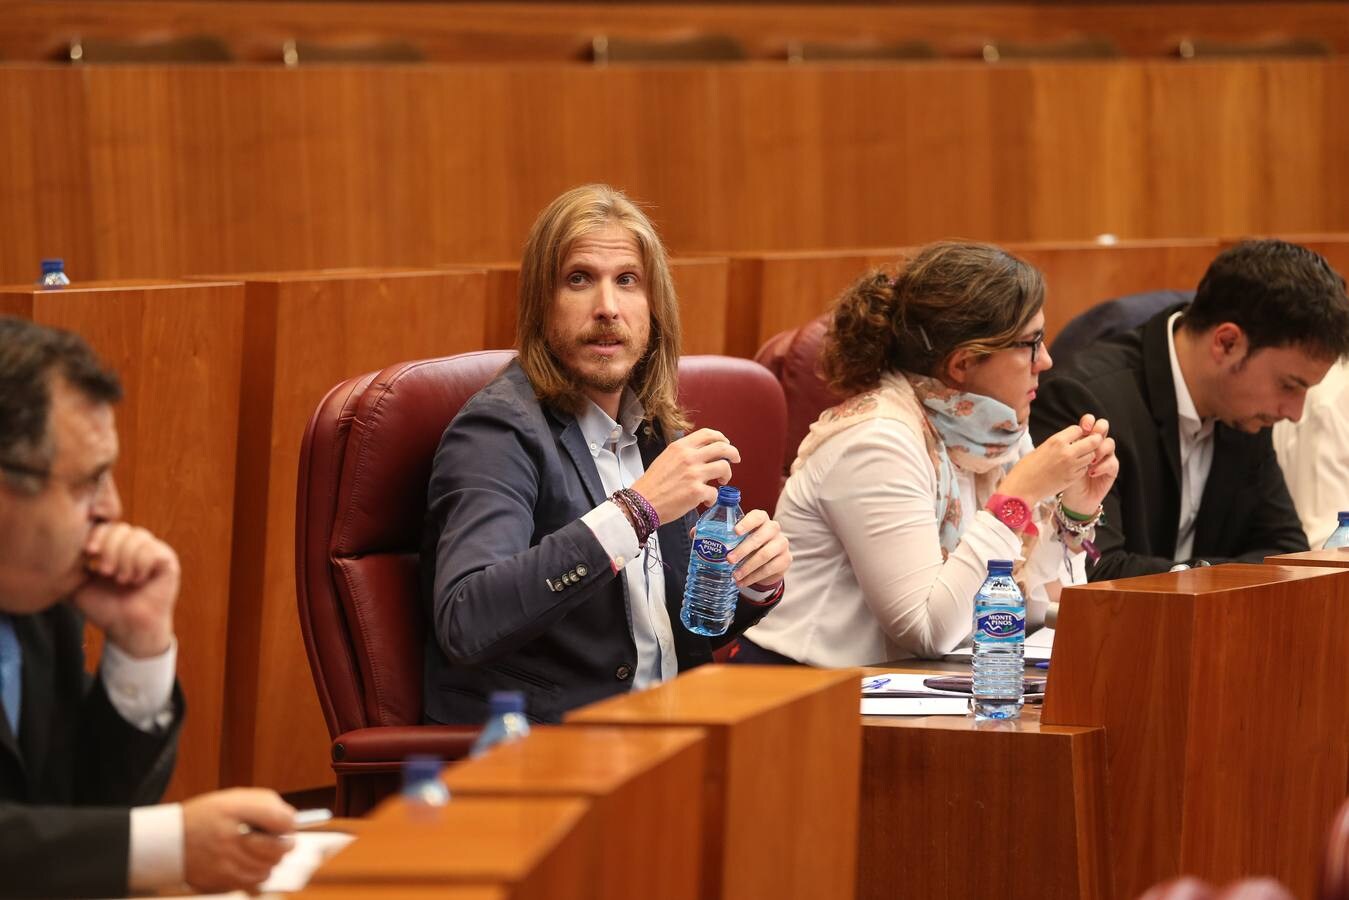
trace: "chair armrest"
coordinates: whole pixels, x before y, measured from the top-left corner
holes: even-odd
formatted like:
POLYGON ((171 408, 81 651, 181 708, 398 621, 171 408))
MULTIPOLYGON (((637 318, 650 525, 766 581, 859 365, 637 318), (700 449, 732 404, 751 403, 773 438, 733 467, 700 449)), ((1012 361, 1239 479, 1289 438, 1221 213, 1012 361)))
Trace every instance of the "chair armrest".
POLYGON ((425 754, 437 756, 448 761, 466 757, 481 729, 475 726, 387 726, 356 729, 340 735, 333 741, 331 752, 334 763, 355 764, 370 763, 399 765, 408 755, 425 754))

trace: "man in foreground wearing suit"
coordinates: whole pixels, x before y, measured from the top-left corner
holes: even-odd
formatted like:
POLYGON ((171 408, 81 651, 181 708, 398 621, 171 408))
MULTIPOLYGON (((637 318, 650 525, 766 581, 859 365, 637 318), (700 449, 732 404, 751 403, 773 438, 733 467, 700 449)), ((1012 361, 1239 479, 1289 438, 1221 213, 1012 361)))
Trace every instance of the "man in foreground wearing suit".
POLYGON ((1259 562, 1268 554, 1304 551, 1308 545, 1272 446, 1270 429, 1277 421, 1300 418, 1307 389, 1321 381, 1332 364, 1349 353, 1349 307, 1343 279, 1315 252, 1280 240, 1246 241, 1220 253, 1207 270, 1191 304, 1164 310, 1138 329, 1098 341, 1047 376, 1032 407, 1031 428, 1037 442, 1060 429, 1087 408, 1110 420, 1122 469, 1104 504, 1105 521, 1096 528, 1100 560, 1088 568, 1089 579, 1100 580, 1166 571, 1178 563, 1259 562))
MULTIPOLYGON (((523 690, 531 718, 556 721, 567 710, 623 691, 653 685, 712 658, 710 641, 686 630, 679 619, 696 505, 715 501, 717 483, 727 483, 740 454, 719 432, 706 428, 678 438, 688 424, 676 403, 680 332, 677 302, 663 248, 647 218, 621 193, 604 185, 588 185, 561 195, 539 216, 527 241, 521 271, 517 358, 467 403, 446 431, 434 460, 422 561, 432 632, 426 653, 426 718, 437 723, 481 723, 491 690, 523 690)), ((743 540, 730 555, 741 594, 731 635, 757 621, 780 597, 791 555, 777 525, 762 510, 753 510, 738 525, 743 540)))
POLYGON ((221 890, 259 884, 288 847, 288 839, 244 833, 243 824, 281 833, 291 832, 293 810, 271 791, 244 789, 207 794, 179 804, 154 806, 171 775, 184 704, 174 679, 177 651, 172 615, 179 588, 179 563, 173 550, 144 529, 120 521, 121 505, 111 471, 119 450, 112 406, 120 397, 120 385, 76 335, 0 316, 0 530, 6 545, 0 557, 0 874, 0 896, 106 896, 189 883, 200 890, 221 890), (85 675, 83 648, 85 620, 104 633, 104 649, 97 677, 85 675))

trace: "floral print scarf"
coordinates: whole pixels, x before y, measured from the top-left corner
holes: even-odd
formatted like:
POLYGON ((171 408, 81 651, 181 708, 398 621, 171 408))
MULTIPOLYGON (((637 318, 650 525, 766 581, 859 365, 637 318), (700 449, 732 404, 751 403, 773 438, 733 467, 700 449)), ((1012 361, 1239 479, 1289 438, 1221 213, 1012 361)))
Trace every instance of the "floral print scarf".
POLYGON ((960 543, 962 510, 960 493, 954 470, 955 466, 975 474, 977 505, 982 505, 992 496, 1010 464, 1014 463, 1026 427, 1017 423, 1014 409, 990 397, 957 391, 930 377, 901 372, 889 372, 882 375, 879 386, 824 411, 800 446, 792 472, 804 465, 806 459, 830 437, 857 424, 875 418, 891 418, 905 423, 923 438, 937 481, 936 514, 943 559, 960 543))

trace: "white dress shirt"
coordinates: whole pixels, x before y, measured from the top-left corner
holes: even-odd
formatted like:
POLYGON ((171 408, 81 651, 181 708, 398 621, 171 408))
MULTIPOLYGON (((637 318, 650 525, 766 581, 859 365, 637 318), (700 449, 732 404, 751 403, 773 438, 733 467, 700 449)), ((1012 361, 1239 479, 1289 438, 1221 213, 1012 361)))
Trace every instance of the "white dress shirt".
MULTIPOLYGON (((943 561, 936 515, 937 479, 922 437, 897 420, 876 418, 855 425, 823 442, 788 480, 778 504, 777 519, 792 548, 791 589, 778 606, 745 634, 755 644, 811 665, 829 667, 876 664, 905 657, 935 658, 969 642, 973 627, 973 598, 987 576, 989 559, 1021 559, 1021 537, 980 506, 974 475, 957 467, 954 474, 960 491, 962 537, 956 549, 943 561)), ((1028 587, 1027 627, 1042 625, 1048 601, 1046 582, 1085 582, 1083 554, 1069 552, 1048 526, 1041 526, 1039 542, 1020 573, 1028 587)), ((1027 434, 1019 450, 1022 456, 1033 447, 1027 434)))
MULTIPOLYGON (((613 502, 604 502, 582 517, 610 558, 614 571, 622 573, 630 626, 637 650, 637 663, 633 676, 633 688, 640 689, 673 678, 679 670, 669 615, 666 606, 664 574, 657 535, 651 534, 644 548, 638 544, 635 532, 623 511, 613 502)), ((630 487, 645 472, 637 441, 637 430, 642 424, 644 410, 634 394, 625 390, 617 423, 591 401, 576 419, 595 463, 605 495, 630 487)))
MULTIPOLYGON (((177 644, 176 639, 162 655, 145 659, 134 659, 109 642, 104 645, 100 668, 102 680, 110 702, 122 718, 140 730, 150 732, 167 727, 172 721, 171 697, 175 677, 177 644)), ((176 803, 132 808, 130 815, 130 841, 128 867, 129 887, 135 893, 181 884, 184 876, 183 855, 183 822, 181 805, 176 803)))
MULTIPOLYGON (((674 678, 679 670, 665 594, 664 569, 657 534, 650 534, 645 548, 638 544, 635 531, 624 512, 613 502, 605 501, 582 517, 609 557, 614 571, 622 573, 630 626, 637 650, 637 662, 633 678, 633 689, 644 688, 674 678)), ((637 430, 643 423, 644 409, 631 391, 624 391, 617 423, 591 401, 576 419, 596 465, 606 496, 631 485, 645 473, 637 441, 637 430)), ((752 601, 763 601, 774 593, 746 587, 739 592, 752 601)))
POLYGON ((1283 421, 1273 427, 1273 443, 1291 495, 1311 546, 1318 549, 1337 526, 1337 513, 1349 509, 1349 363, 1341 362, 1331 367, 1324 380, 1307 392, 1303 416, 1299 422, 1283 421))
POLYGON ((1180 510, 1174 558, 1178 563, 1193 558, 1195 525, 1207 479, 1211 470, 1214 450, 1214 422, 1212 418, 1201 421, 1179 363, 1175 345, 1174 333, 1182 313, 1178 311, 1169 317, 1167 330, 1168 346, 1177 404, 1181 483, 1180 510))

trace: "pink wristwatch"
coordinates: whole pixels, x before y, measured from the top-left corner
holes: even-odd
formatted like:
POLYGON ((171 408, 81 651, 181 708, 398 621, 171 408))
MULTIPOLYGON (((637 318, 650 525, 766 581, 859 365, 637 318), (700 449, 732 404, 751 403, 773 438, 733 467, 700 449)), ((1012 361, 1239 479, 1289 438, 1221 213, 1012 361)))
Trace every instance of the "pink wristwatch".
POLYGON ((1032 519, 1030 506, 1021 498, 1004 494, 994 494, 988 501, 985 508, 1011 530, 1031 536, 1036 536, 1039 532, 1032 519))

